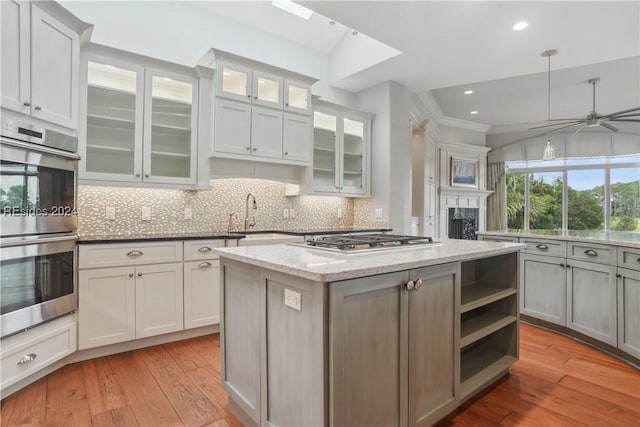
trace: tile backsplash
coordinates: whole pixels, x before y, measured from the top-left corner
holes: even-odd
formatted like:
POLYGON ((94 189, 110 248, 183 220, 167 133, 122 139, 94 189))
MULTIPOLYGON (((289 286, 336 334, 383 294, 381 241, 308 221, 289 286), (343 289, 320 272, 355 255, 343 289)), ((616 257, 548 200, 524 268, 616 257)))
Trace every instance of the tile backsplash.
POLYGON ((286 184, 281 182, 255 179, 238 179, 213 179, 211 190, 197 191, 161 189, 93 186, 78 186, 79 233, 83 235, 102 234, 202 232, 212 231, 226 232, 228 223, 228 214, 234 213, 234 231, 242 231, 247 193, 251 193, 255 196, 258 208, 249 210, 250 217, 256 216, 255 230, 282 229, 314 229, 348 227, 381 227, 385 224, 368 223, 363 206, 369 202, 339 197, 302 195, 298 196, 285 196, 286 184), (107 220, 105 216, 107 206, 115 208, 115 220, 107 220), (294 209, 296 218, 283 219, 283 209, 294 209), (150 207, 151 219, 147 221, 142 220, 142 207, 150 207), (193 218, 185 219, 185 208, 191 208, 193 218), (357 215, 353 215, 357 203, 357 215), (343 218, 338 218, 341 210, 343 218))

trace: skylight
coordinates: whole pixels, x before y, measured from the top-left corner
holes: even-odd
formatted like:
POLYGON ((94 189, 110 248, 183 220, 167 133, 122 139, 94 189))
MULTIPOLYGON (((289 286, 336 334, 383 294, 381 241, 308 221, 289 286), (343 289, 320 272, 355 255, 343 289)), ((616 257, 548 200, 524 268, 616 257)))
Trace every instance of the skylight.
POLYGON ((307 8, 292 1, 288 0, 273 0, 272 5, 283 10, 306 20, 309 20, 314 11, 307 8))

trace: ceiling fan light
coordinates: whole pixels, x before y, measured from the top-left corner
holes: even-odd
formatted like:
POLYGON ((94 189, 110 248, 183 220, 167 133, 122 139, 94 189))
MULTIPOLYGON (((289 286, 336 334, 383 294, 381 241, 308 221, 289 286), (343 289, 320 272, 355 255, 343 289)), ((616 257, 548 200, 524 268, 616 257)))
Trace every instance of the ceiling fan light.
POLYGON ((555 160, 555 148, 553 144, 551 143, 550 139, 548 139, 545 146, 542 159, 545 161, 555 160))

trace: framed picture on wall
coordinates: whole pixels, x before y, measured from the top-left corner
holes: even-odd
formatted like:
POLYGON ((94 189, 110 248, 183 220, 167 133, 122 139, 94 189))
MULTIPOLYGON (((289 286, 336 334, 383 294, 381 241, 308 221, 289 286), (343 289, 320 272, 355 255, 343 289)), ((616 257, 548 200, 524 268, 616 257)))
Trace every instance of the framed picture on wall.
POLYGON ((451 157, 451 186, 473 188, 478 188, 478 160, 451 157))

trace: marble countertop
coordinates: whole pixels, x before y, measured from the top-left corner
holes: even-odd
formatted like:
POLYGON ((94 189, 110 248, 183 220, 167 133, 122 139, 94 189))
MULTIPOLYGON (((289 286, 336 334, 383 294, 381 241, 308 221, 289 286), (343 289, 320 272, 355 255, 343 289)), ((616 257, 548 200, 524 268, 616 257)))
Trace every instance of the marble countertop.
POLYGON ((515 252, 524 247, 525 244, 481 241, 456 240, 445 243, 383 251, 345 254, 331 252, 324 250, 292 245, 276 245, 218 248, 213 250, 222 257, 315 281, 328 282, 387 273, 447 263, 467 260, 515 252))
POLYGON ((229 233, 221 231, 201 232, 171 233, 144 233, 110 234, 80 234, 78 244, 94 244, 115 242, 124 243, 128 242, 147 241, 188 240, 213 239, 243 239, 247 234, 266 233, 277 233, 302 236, 307 235, 341 234, 359 232, 388 232, 392 229, 380 228, 330 228, 328 229, 298 229, 276 230, 275 229, 242 231, 229 233))
POLYGON ((640 233, 624 231, 609 231, 609 232, 593 230, 572 230, 568 231, 550 230, 530 230, 526 232, 523 230, 510 230, 506 231, 494 231, 476 232, 480 235, 507 236, 512 237, 539 238, 570 241, 587 242, 603 244, 611 244, 629 247, 640 248, 640 233))

